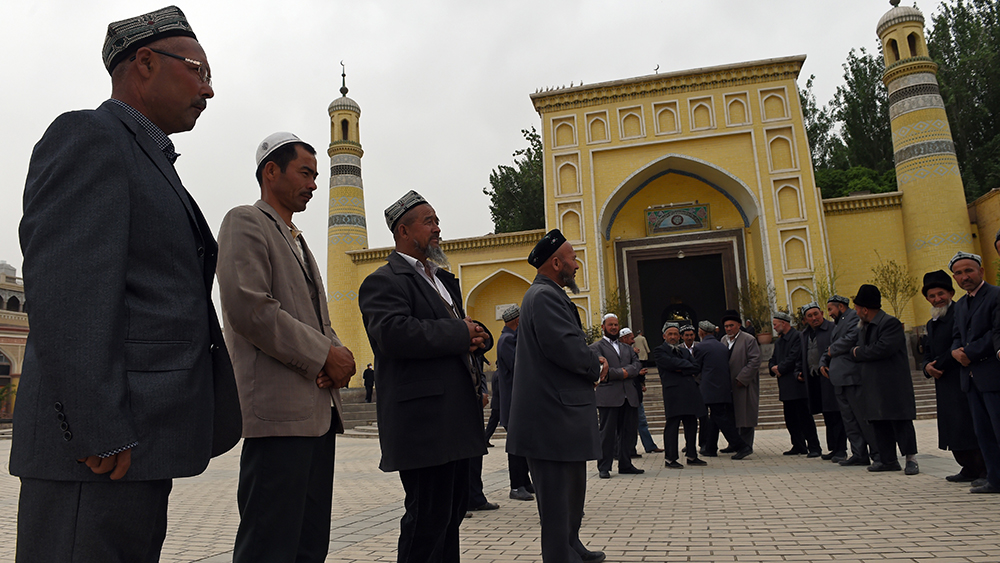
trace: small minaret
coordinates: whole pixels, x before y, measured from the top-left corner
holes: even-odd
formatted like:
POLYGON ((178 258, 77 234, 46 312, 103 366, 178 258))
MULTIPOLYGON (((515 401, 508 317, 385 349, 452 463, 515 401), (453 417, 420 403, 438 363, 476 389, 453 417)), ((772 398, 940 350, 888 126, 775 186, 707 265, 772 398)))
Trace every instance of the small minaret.
POLYGON ((368 238, 361 171, 361 158, 363 154, 359 136, 359 126, 360 108, 355 101, 347 97, 346 69, 342 69, 341 97, 334 100, 328 107, 331 127, 331 141, 327 152, 331 160, 330 179, 328 231, 328 268, 327 275, 329 312, 332 324, 342 341, 357 354, 363 347, 367 349, 357 301, 357 292, 361 280, 357 279, 356 268, 346 251, 368 249, 368 238))
MULTIPOLYGON (((893 8, 882 17, 877 26, 877 32, 883 47, 885 66, 883 80, 888 90, 892 136, 898 189, 902 192, 902 212, 909 273, 919 281, 925 273, 947 268, 950 258, 958 251, 972 252, 974 248, 967 206, 952 136, 936 76, 937 65, 929 56, 924 35, 924 16, 915 7, 899 6, 899 0, 890 0, 893 8)), ((918 304, 915 298, 911 303, 918 323, 924 323, 930 317, 926 307, 918 304)))

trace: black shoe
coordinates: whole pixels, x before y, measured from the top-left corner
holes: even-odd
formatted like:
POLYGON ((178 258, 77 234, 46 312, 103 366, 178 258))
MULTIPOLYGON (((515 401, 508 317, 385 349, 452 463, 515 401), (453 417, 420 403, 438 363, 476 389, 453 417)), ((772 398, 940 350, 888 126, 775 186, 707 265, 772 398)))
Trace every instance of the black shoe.
POLYGON ((731 446, 727 446, 727 447, 720 450, 718 451, 721 453, 735 453, 739 450, 731 446))
POLYGON ((488 442, 487 445, 488 448, 491 448, 495 446, 493 444, 488 442))
POLYGON ((584 563, 602 563, 606 560, 606 556, 604 552, 598 551, 589 551, 585 554, 580 554, 581 558, 584 563))
POLYGON ((885 464, 881 462, 877 462, 868 467, 868 472, 876 472, 899 471, 903 469, 897 461, 890 464, 885 464))
POLYGON ((807 453, 806 451, 797 449, 798 448, 793 448, 789 450, 782 453, 786 456, 799 455, 807 453))
POLYGON ((988 484, 988 482, 987 478, 978 478, 971 482, 971 487, 975 488, 978 487, 988 484))
POLYGON ((602 479, 609 479, 611 476, 609 471, 600 471, 598 476, 602 479))
POLYGON ((982 486, 974 487, 970 488, 970 493, 1000 493, 1000 487, 996 487, 988 482, 982 486))
POLYGON ((647 454, 658 453, 660 453, 664 452, 664 449, 654 446, 654 448, 646 451, 647 454))
POLYGON ((692 459, 688 459, 686 463, 690 466, 705 466, 709 465, 705 461, 698 458, 694 458, 692 459))
POLYGON ((843 454, 837 454, 839 455, 835 455, 829 460, 834 463, 838 463, 838 464, 846 460, 847 460, 847 456, 843 454))
POLYGON ((866 466, 870 465, 870 460, 853 455, 851 457, 843 461, 839 461, 839 465, 844 466, 866 466))
POLYGON ((820 456, 822 460, 826 461, 830 461, 835 456, 835 452, 831 452, 827 454, 823 454, 820 456))
POLYGON ((481 511, 496 510, 500 508, 499 504, 495 503, 488 502, 480 506, 468 509, 471 511, 481 511))
POLYGON ((906 461, 905 466, 904 473, 907 475, 917 475, 919 472, 919 467, 916 461, 906 461))
POLYGON ((665 462, 665 466, 666 468, 675 469, 683 469, 684 466, 674 459, 673 461, 669 461, 665 462))
POLYGON ((464 518, 472 518, 473 516, 472 512, 466 512, 466 515, 465 513, 464 518))
POLYGON ((740 450, 734 455, 730 459, 737 460, 741 460, 747 457, 753 453, 753 449, 748 446, 740 450))
POLYGON ((636 453, 632 453, 631 455, 630 453, 630 458, 634 459, 641 458, 642 458, 642 454, 636 453))
POLYGON ((525 487, 518 487, 520 488, 510 490, 509 498, 513 500, 530 501, 534 500, 534 496, 525 489, 525 487))
POLYGON ((630 466, 625 468, 619 468, 618 473, 621 474, 643 474, 645 470, 637 468, 634 466, 630 466))
POLYGON ((718 453, 713 451, 707 451, 703 449, 699 450, 699 454, 706 457, 718 457, 718 453))
POLYGON ((811 451, 807 454, 807 458, 813 458, 822 457, 821 451, 811 451))
POLYGON ((960 472, 954 475, 950 475, 945 478, 948 482, 962 483, 967 482, 971 482, 975 481, 976 477, 969 476, 960 472))
POLYGON ((530 483, 524 486, 524 487, 527 492, 531 494, 535 494, 535 490, 532 484, 530 483))

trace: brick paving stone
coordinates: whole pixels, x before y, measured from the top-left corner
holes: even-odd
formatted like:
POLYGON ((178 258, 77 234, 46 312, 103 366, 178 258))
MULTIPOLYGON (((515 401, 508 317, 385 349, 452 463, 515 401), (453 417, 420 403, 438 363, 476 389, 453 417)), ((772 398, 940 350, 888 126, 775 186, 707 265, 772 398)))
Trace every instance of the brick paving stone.
MULTIPOLYGON (((949 452, 937 450, 935 420, 916 421, 921 473, 915 477, 896 473, 869 474, 864 468, 846 468, 816 459, 780 455, 789 445, 785 430, 758 431, 753 455, 741 462, 724 457, 706 458, 707 468, 664 469, 662 455, 646 454, 634 463, 647 471, 644 475, 619 475, 613 471, 611 480, 598 480, 595 462, 588 465, 589 478, 582 539, 587 546, 607 552, 609 562, 697 562, 768 563, 780 561, 858 563, 1000 563, 996 518, 1000 495, 969 495, 968 486, 948 483, 942 478, 958 470, 949 452)), ((366 563, 395 561, 403 493, 397 475, 378 471, 378 441, 341 438, 338 442, 329 562, 366 563)), ((240 448, 212 461, 204 475, 175 481, 170 503, 168 533, 160 559, 165 563, 230 563, 238 519, 235 499, 240 448)), ((502 505, 498 511, 477 512, 462 524, 463 560, 487 563, 514 563, 540 561, 538 518, 535 503, 509 500, 504 441, 494 438, 495 447, 484 459, 484 489, 489 499, 502 505)), ((13 562, 18 480, 2 473, 0 483, 0 563, 13 562)), ((0 439, 0 460, 9 457, 10 441, 0 439)))

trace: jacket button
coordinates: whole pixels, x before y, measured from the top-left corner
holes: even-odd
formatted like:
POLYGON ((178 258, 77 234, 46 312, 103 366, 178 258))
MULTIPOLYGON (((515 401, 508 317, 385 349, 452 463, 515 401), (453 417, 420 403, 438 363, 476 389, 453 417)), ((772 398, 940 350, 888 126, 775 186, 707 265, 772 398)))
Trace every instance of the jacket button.
POLYGON ((57 420, 61 421, 59 422, 65 421, 65 414, 60 412, 56 415, 57 420))
POLYGON ((67 424, 64 420, 60 425, 60 429, 63 431, 68 431, 69 427, 68 422, 67 424))
POLYGON ((203 257, 205 253, 205 251, 204 247, 198 247, 197 252, 197 253, 199 257, 203 257))
POLYGON ((72 433, 68 431, 66 431, 65 433, 64 431, 63 437, 65 441, 70 441, 72 438, 72 433))
POLYGON ((58 412, 64 411, 63 410, 63 406, 61 402, 56 402, 54 405, 55 410, 58 412))

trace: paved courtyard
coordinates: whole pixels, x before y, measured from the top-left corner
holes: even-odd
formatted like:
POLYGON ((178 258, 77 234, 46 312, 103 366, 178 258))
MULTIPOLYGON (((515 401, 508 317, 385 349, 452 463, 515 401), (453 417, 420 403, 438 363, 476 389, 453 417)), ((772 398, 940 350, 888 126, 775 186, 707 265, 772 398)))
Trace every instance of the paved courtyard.
MULTIPOLYGON (((663 469, 663 454, 645 455, 635 462, 646 474, 598 479, 595 462, 591 464, 582 537, 589 548, 605 550, 609 562, 788 562, 1000 562, 1000 495, 970 495, 965 485, 947 483, 942 477, 958 471, 950 453, 937 450, 935 420, 916 421, 921 474, 914 476, 892 473, 871 474, 859 467, 844 468, 818 459, 781 456, 789 441, 784 430, 758 431, 754 456, 739 462, 726 457, 708 458, 708 468, 675 470, 663 469)), ((383 474, 376 468, 379 454, 377 440, 341 439, 338 444, 330 562, 394 562, 399 519, 402 514, 402 490, 396 474, 383 474)), ((175 481, 170 508, 170 522, 161 560, 165 563, 194 562, 229 563, 238 520, 235 498, 239 453, 236 449, 213 461, 204 475, 175 481)), ((485 461, 483 475, 487 497, 501 505, 498 511, 478 512, 463 523, 463 560, 481 562, 540 561, 538 520, 534 503, 507 500, 506 460, 503 440, 496 440, 485 461)), ((0 562, 13 562, 18 481, 4 471, 0 475, 0 562)), ((0 439, 0 459, 7 460, 11 441, 0 439)))

